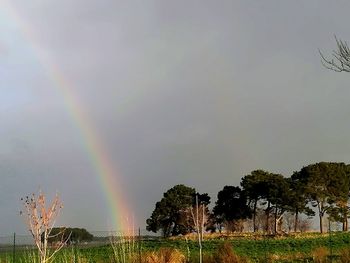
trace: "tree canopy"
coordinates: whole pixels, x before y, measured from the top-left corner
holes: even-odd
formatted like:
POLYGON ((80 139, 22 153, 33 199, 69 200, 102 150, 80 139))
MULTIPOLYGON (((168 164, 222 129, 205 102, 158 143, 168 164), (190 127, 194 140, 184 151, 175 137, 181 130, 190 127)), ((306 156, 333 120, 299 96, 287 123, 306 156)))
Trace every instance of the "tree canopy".
POLYGON ((247 199, 244 193, 239 187, 233 186, 225 186, 218 194, 216 203, 213 209, 213 213, 216 219, 219 224, 226 223, 233 225, 233 231, 237 230, 237 224, 233 224, 241 219, 245 219, 251 217, 251 210, 247 203, 247 199))
MULTIPOLYGON (((322 234, 323 230, 323 218, 325 214, 331 211, 335 215, 338 207, 343 209, 347 208, 347 204, 349 192, 349 166, 343 163, 321 162, 320 163, 312 164, 302 168, 300 172, 295 174, 294 178, 297 179, 305 185, 305 193, 312 205, 317 209, 319 217, 320 231, 322 234)), ((346 211, 346 216, 348 215, 348 211, 346 211)), ((343 224, 346 224, 345 219, 344 220, 343 224)), ((344 214, 345 211, 341 212, 344 214)))
POLYGON ((199 203, 206 206, 210 203, 210 198, 207 194, 197 194, 196 192, 194 188, 188 187, 182 184, 176 185, 164 193, 162 199, 156 203, 155 208, 150 218, 146 222, 148 231, 157 232, 161 230, 164 236, 172 236, 182 234, 186 234, 194 230, 193 221, 189 213, 189 209, 195 205, 195 199, 196 193, 198 197, 199 203))
POLYGON ((51 229, 51 236, 48 240, 49 243, 61 242, 59 241, 63 240, 67 241, 68 245, 70 243, 78 243, 88 241, 92 241, 93 237, 93 235, 83 228, 72 228, 60 227, 56 227, 51 229))
POLYGON ((267 233, 281 233, 284 219, 289 219, 289 232, 292 228, 290 222, 294 214, 294 231, 303 231, 305 224, 302 220, 314 216, 316 211, 318 215, 320 232, 324 232, 323 225, 325 215, 330 220, 342 223, 344 232, 348 230, 348 219, 350 215, 349 203, 350 185, 350 166, 344 163, 328 162, 321 162, 308 165, 295 172, 289 177, 259 169, 252 172, 241 179, 241 187, 226 185, 217 193, 217 200, 213 209, 209 211, 210 198, 209 194, 198 194, 194 188, 183 185, 177 185, 166 191, 161 200, 157 202, 151 216, 147 221, 147 230, 155 232, 162 231, 164 236, 170 236, 195 232, 194 219, 194 214, 201 214, 203 219, 199 222, 210 231, 224 230, 231 231, 241 231, 245 228, 255 231, 261 230, 267 233))

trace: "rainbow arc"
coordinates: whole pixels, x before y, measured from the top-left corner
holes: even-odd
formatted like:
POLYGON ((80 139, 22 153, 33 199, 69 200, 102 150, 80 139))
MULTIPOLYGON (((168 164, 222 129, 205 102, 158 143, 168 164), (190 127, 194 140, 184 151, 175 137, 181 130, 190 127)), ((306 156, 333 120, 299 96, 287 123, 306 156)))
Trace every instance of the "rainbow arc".
POLYGON ((130 231, 132 222, 127 219, 130 214, 120 183, 120 175, 116 166, 112 161, 108 152, 97 132, 92 121, 86 113, 83 103, 79 100, 79 96, 75 92, 73 86, 64 75, 57 65, 50 60, 41 50, 34 32, 28 23, 22 20, 14 5, 9 1, 0 1, 0 10, 4 11, 8 18, 19 27, 22 36, 26 42, 30 44, 30 47, 33 51, 37 60, 46 71, 47 76, 51 81, 55 89, 57 89, 62 96, 66 109, 79 133, 82 139, 83 144, 102 189, 111 212, 114 230, 121 231, 130 231))

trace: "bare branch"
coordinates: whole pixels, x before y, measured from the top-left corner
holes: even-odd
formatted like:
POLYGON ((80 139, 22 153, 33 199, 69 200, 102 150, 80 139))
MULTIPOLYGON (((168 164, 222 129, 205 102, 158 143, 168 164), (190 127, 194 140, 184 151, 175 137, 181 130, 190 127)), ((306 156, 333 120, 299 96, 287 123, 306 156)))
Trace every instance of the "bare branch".
POLYGON ((332 59, 327 59, 319 49, 319 53, 321 57, 321 62, 325 68, 338 72, 350 72, 350 50, 348 46, 347 42, 343 41, 339 39, 335 36, 336 43, 337 45, 337 49, 332 51, 332 59))
POLYGON ((63 234, 65 230, 64 228, 63 230, 59 232, 62 234, 60 243, 59 244, 59 245, 54 251, 47 259, 48 262, 53 258, 55 254, 61 250, 67 243, 69 240, 71 236, 72 232, 71 231, 69 235, 68 235, 66 239, 64 239, 64 235, 63 234))
POLYGON ((49 262, 56 253, 65 245, 68 240, 70 236, 65 240, 63 240, 63 236, 60 244, 50 255, 48 248, 48 239, 51 237, 50 234, 53 228, 59 213, 63 206, 57 193, 55 197, 51 204, 47 209, 46 204, 46 199, 44 194, 40 191, 37 197, 33 193, 31 197, 27 196, 25 199, 21 198, 26 213, 20 212, 25 217, 25 221, 28 226, 28 230, 32 235, 35 243, 38 249, 40 257, 40 262, 45 263, 49 262))

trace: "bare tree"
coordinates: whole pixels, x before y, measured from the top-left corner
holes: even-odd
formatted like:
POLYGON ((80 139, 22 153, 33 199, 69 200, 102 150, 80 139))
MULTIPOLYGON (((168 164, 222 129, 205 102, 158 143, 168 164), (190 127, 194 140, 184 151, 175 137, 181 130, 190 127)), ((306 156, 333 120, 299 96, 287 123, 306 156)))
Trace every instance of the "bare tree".
POLYGON ((350 50, 348 46, 347 42, 343 41, 339 39, 335 36, 335 38, 337 46, 336 50, 332 50, 332 58, 328 59, 326 58, 320 50, 319 51, 321 57, 321 61, 324 66, 328 69, 338 72, 350 72, 350 50))
POLYGON ((204 228, 208 218, 205 211, 207 207, 203 203, 199 205, 198 194, 196 194, 195 199, 195 208, 191 207, 190 206, 190 210, 195 229, 197 234, 199 249, 199 262, 201 263, 203 262, 202 247, 203 238, 204 232, 204 228))
POLYGON ((21 215, 23 215, 29 231, 30 232, 39 251, 40 263, 47 263, 51 261, 56 253, 65 245, 69 237, 65 241, 63 238, 62 231, 55 235, 50 235, 54 225, 59 213, 63 206, 57 193, 55 197, 51 204, 47 207, 45 195, 40 191, 38 195, 33 194, 24 198, 21 198, 24 207, 24 211, 21 211, 21 215), (53 237, 61 235, 62 239, 56 246, 53 251, 49 251, 48 244, 48 240, 53 237))

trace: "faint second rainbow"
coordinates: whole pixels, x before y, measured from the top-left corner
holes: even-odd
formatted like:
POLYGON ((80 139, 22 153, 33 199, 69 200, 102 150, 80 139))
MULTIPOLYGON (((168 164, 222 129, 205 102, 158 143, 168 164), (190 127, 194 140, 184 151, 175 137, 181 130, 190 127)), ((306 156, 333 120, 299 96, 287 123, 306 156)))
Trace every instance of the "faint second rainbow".
POLYGON ((52 82, 54 87, 61 93, 67 110, 79 132, 81 136, 82 142, 88 155, 105 195, 112 217, 114 230, 123 231, 130 231, 131 227, 130 223, 127 219, 130 214, 120 183, 120 176, 118 170, 112 162, 106 149, 103 144, 94 127, 92 122, 87 115, 81 102, 78 96, 74 91, 73 86, 64 76, 62 72, 56 64, 52 63, 48 57, 44 54, 38 46, 38 42, 33 31, 29 25, 22 20, 15 7, 10 1, 0 0, 0 6, 10 18, 19 28, 26 42, 29 43, 35 54, 35 57, 46 71, 47 75, 52 82))

